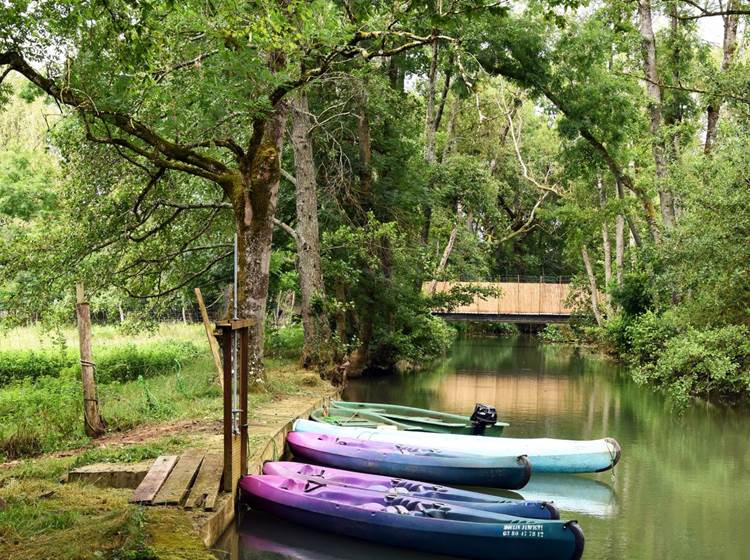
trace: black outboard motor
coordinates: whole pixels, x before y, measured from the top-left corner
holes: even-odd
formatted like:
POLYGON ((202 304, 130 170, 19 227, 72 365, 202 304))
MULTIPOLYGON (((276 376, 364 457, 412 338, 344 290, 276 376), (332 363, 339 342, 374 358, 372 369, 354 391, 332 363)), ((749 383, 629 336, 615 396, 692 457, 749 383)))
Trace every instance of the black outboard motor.
POLYGON ((473 435, 483 435, 488 426, 492 426, 498 421, 497 412, 495 408, 486 404, 476 403, 474 411, 470 418, 473 426, 473 435))

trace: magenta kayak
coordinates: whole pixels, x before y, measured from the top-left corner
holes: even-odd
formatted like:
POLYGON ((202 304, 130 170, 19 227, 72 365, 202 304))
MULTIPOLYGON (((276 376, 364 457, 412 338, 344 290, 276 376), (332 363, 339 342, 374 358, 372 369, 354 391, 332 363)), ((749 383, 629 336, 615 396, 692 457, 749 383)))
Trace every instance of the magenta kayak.
POLYGON ((544 559, 577 560, 582 556, 585 536, 575 521, 568 521, 521 518, 403 496, 389 497, 382 493, 272 475, 245 476, 239 483, 243 501, 254 508, 262 509, 289 521, 320 530, 402 547, 481 560, 540 560, 544 559))
POLYGON ((532 501, 513 499, 439 485, 432 483, 350 471, 302 463, 278 461, 264 463, 263 474, 281 476, 331 485, 380 492, 393 497, 404 496, 441 502, 458 506, 521 517, 544 519, 559 519, 559 513, 552 503, 544 501, 532 501))
POLYGON ((319 464, 347 470, 405 478, 419 478, 425 481, 446 484, 485 486, 512 489, 522 488, 530 479, 531 465, 525 456, 486 456, 407 445, 338 437, 320 434, 292 432, 287 435, 287 442, 294 456, 319 464))

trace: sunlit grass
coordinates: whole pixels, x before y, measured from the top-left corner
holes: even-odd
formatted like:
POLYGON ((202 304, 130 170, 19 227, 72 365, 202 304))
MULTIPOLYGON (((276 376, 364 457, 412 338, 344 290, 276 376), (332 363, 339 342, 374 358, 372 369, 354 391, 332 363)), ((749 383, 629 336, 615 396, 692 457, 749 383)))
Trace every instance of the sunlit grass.
MULTIPOLYGON (((118 325, 101 325, 93 324, 92 329, 92 341, 95 350, 97 346, 111 346, 127 344, 138 344, 171 340, 187 341, 207 345, 204 328, 201 324, 176 322, 160 323, 155 331, 142 331, 134 334, 123 332, 118 325)), ((59 348, 64 340, 65 347, 72 348, 77 348, 78 342, 78 334, 74 325, 51 331, 44 329, 40 324, 30 326, 18 327, 0 332, 0 350, 26 349, 59 348)))

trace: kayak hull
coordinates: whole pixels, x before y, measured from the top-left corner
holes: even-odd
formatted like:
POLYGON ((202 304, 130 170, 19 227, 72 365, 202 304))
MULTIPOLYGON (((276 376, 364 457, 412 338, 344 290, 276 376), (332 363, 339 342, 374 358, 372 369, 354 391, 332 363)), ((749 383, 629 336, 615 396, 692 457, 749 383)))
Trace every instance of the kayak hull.
POLYGON ((454 451, 447 452, 418 446, 410 447, 402 445, 309 433, 292 432, 287 435, 287 442, 294 456, 311 462, 346 470, 406 478, 420 478, 426 481, 447 484, 486 486, 511 489, 521 489, 530 479, 531 465, 525 456, 499 456, 489 457, 454 451))
POLYGON ((329 485, 375 491, 391 495, 408 496, 418 499, 432 500, 464 507, 514 516, 542 519, 559 519, 559 513, 552 503, 544 501, 517 500, 418 481, 350 471, 302 463, 278 461, 264 463, 263 474, 281 476, 324 483, 329 485))
MULTIPOLYGON (((461 415, 405 406, 380 403, 337 401, 332 401, 328 414, 338 417, 337 421, 331 422, 336 425, 375 428, 382 424, 398 426, 398 429, 436 433, 459 434, 469 435, 474 434, 476 430, 469 417, 461 415), (345 421, 346 413, 350 411, 357 414, 352 419, 352 423, 345 421), (367 421, 372 425, 361 425, 367 421)), ((508 425, 504 422, 498 422, 484 428, 481 435, 488 436, 500 436, 508 425)), ((316 414, 312 418, 318 421, 327 421, 322 414, 316 414)))
POLYGON ((458 451, 488 457, 502 457, 526 455, 533 466, 535 472, 580 473, 605 471, 612 468, 618 463, 621 453, 619 444, 612 438, 583 441, 550 439, 546 438, 527 439, 513 438, 488 438, 479 436, 426 433, 418 433, 405 431, 342 427, 306 420, 297 420, 293 428, 295 432, 326 434, 340 437, 407 445, 417 445, 428 446, 448 452, 458 451))
MULTIPOLYGON (((462 508, 453 508, 459 519, 441 518, 421 514, 400 506, 404 513, 392 511, 398 508, 389 505, 372 493, 340 489, 336 492, 314 488, 311 492, 295 490, 295 483, 282 477, 251 476, 241 479, 240 486, 243 501, 252 507, 264 510, 284 519, 322 531, 333 532, 352 537, 435 553, 452 555, 481 560, 539 560, 553 558, 578 560, 582 554, 584 542, 583 533, 575 522, 531 520, 462 508)), ((427 505, 432 508, 438 509, 438 504, 427 505)))

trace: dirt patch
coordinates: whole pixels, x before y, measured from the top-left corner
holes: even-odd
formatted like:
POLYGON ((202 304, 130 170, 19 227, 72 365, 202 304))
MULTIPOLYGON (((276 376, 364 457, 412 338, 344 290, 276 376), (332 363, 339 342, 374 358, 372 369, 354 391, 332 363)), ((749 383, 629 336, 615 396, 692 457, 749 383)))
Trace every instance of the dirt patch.
MULTIPOLYGON (((165 423, 144 425, 128 431, 110 433, 91 441, 88 445, 68 450, 51 453, 35 457, 35 459, 74 457, 89 449, 118 447, 148 443, 167 437, 185 435, 195 436, 203 434, 221 434, 222 426, 220 421, 193 420, 183 420, 165 423)), ((21 465, 24 460, 14 460, 0 463, 0 469, 8 469, 21 465)))

